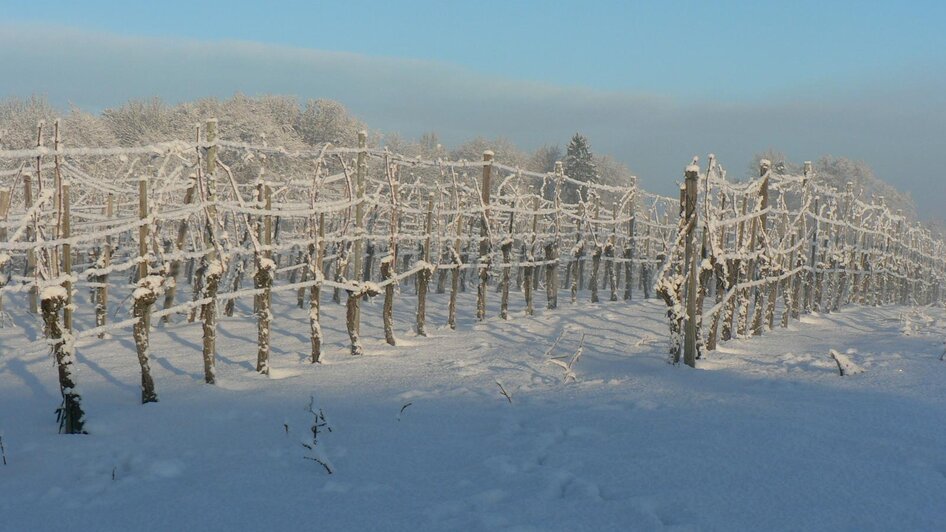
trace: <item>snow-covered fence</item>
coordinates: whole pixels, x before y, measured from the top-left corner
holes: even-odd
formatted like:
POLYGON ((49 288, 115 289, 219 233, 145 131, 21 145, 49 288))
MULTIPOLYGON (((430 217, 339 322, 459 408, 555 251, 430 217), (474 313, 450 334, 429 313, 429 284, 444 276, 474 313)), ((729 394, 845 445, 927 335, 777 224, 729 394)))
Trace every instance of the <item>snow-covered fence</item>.
POLYGON ((760 335, 775 327, 777 310, 781 309, 780 327, 786 327, 802 313, 833 312, 850 303, 920 305, 938 304, 944 302, 943 284, 946 280, 946 245, 927 230, 886 207, 882 196, 865 202, 849 183, 843 192, 820 183, 808 162, 802 175, 776 174, 769 161, 761 160, 758 179, 733 184, 712 155, 704 173, 696 166, 687 167, 687 195, 681 190, 680 228, 656 286, 667 305, 671 324, 671 359, 676 362, 682 349, 686 363, 692 365, 704 350, 714 350, 719 340, 760 335), (699 261, 688 245, 697 229, 703 234, 699 261), (707 295, 716 298, 710 308, 704 308, 707 295), (698 193, 689 184, 699 182, 698 193))
MULTIPOLYGON (((782 309, 782 327, 805 311, 831 312, 850 302, 920 304, 943 301, 944 243, 883 205, 882 197, 867 203, 849 187, 843 193, 820 184, 808 165, 803 176, 780 175, 764 161, 758 179, 733 184, 713 156, 705 170, 690 164, 679 199, 652 195, 631 182, 622 186, 576 181, 557 164, 553 173, 535 173, 507 165, 487 151, 481 161, 424 160, 369 147, 364 134, 356 147, 321 146, 304 152, 236 141, 241 132, 221 130, 213 119, 197 130, 194 138, 130 147, 66 148, 56 127, 53 148, 45 147, 42 126, 34 149, 0 151, 0 295, 25 295, 34 314, 41 294, 62 304, 45 310, 63 314, 62 333, 49 341, 65 355, 108 334, 126 334, 134 328, 142 367, 143 399, 157 397, 147 372, 148 324, 168 323, 175 317, 202 322, 205 381, 214 383, 218 302, 230 317, 237 301, 252 300, 258 331, 257 370, 269 371, 273 294, 292 291, 303 309, 308 298, 313 363, 322 358, 322 288, 331 289, 345 316, 352 355, 362 353, 361 300, 384 293, 384 338, 396 345, 391 310, 399 293, 416 289, 416 332, 425 334, 427 299, 444 295, 448 300, 447 326, 456 327, 458 292, 476 289, 476 319, 487 320, 490 292, 499 291, 499 318, 510 320, 509 301, 518 290, 530 315, 537 295, 544 292, 546 309, 557 309, 560 290, 569 290, 573 303, 585 292, 595 304, 604 290, 610 300, 631 299, 638 288, 646 299, 658 294, 668 305, 673 359, 690 364, 720 341, 773 329, 777 307, 782 309), (106 317, 123 307, 124 294, 138 293, 127 318, 109 324, 106 317), (94 316, 94 325, 80 330, 72 318, 77 312, 94 316), (78 294, 89 289, 89 304, 78 294), (427 290, 436 273, 436 290, 427 290)), ((62 388, 79 405, 72 376, 66 372, 62 388)), ((35 348, 49 349, 46 339, 35 348)))
MULTIPOLYGON (((313 363, 319 361, 324 340, 319 320, 326 308, 319 301, 322 288, 334 289, 344 307, 352 354, 362 353, 361 299, 384 293, 384 334, 389 343, 396 343, 390 313, 398 293, 417 287, 417 332, 424 333, 426 300, 449 289, 441 282, 432 294, 426 284, 439 272, 450 277, 448 324, 456 326, 457 294, 476 285, 476 318, 488 319, 486 301, 499 291, 501 319, 510 319, 509 301, 519 290, 532 310, 535 294, 545 292, 545 308, 556 309, 562 276, 575 294, 610 290, 610 299, 630 299, 639 287, 649 297, 655 273, 676 231, 671 212, 675 201, 639 190, 633 182, 622 187, 580 182, 564 174, 560 163, 552 173, 530 172, 504 164, 487 151, 481 161, 422 160, 368 147, 365 134, 355 148, 326 145, 303 152, 224 139, 240 137, 240 131, 218 131, 216 121, 208 121, 190 141, 179 140, 132 147, 66 148, 56 127, 54 148, 43 146, 44 130, 39 128, 36 149, 0 151, 0 295, 29 294, 32 299, 52 288, 63 293, 62 311, 67 351, 112 334, 135 332, 148 401, 157 397, 147 372, 147 324, 168 323, 176 317, 202 323, 205 381, 213 384, 218 303, 225 302, 223 313, 231 316, 236 301, 252 299, 258 326, 258 371, 268 372, 272 293, 292 291, 302 307, 309 297, 313 363), (127 318, 109 322, 131 293, 138 293, 127 318), (94 326, 74 325, 72 314, 92 315, 94 326), (161 290, 141 291, 143 280, 161 290)), ((45 340, 35 348, 48 349, 45 340)))

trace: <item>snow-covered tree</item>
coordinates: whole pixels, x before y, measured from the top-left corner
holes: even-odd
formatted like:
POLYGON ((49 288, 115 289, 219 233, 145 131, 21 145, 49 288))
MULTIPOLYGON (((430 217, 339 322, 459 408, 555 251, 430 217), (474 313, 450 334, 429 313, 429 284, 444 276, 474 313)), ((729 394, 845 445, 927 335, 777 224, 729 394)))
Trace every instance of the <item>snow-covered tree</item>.
POLYGON ((324 99, 308 100, 305 108, 302 112, 298 128, 303 140, 309 144, 317 144, 325 142, 331 142, 338 145, 357 146, 357 132, 366 128, 363 123, 352 116, 342 104, 336 101, 324 99))
MULTIPOLYGON (((566 175, 578 181, 585 182, 597 182, 598 174, 593 155, 587 138, 577 132, 572 138, 568 146, 564 163, 564 170, 566 175)), ((564 187, 563 196, 567 201, 572 202, 576 201, 578 197, 578 187, 574 185, 564 187)))

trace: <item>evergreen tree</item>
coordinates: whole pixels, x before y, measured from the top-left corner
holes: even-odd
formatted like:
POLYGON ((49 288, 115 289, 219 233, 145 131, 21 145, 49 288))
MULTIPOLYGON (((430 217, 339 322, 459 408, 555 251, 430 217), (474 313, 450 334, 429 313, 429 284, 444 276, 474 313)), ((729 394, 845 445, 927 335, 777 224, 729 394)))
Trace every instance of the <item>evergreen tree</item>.
MULTIPOLYGON (((564 171, 566 175, 575 180, 588 183, 597 181, 597 170, 587 138, 576 132, 569 143, 564 164, 564 171)), ((563 192, 564 199, 569 202, 575 202, 578 198, 578 186, 567 182, 563 192)))

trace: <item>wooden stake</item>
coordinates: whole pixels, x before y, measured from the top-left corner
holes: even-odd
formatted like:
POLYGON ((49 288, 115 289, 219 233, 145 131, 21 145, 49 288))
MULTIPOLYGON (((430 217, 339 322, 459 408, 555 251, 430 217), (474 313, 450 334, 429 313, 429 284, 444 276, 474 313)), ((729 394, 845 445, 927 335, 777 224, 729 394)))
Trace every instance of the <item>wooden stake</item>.
MULTIPOLYGON (((110 235, 105 237, 105 243, 102 249, 98 266, 107 272, 96 277, 98 281, 101 285, 98 289, 98 294, 96 298, 96 327, 104 326, 107 320, 108 302, 108 289, 109 275, 107 271, 111 263, 112 249, 112 238, 110 235)), ((108 193, 106 200, 105 215, 107 220, 111 220, 114 215, 114 193, 108 193)), ((99 338, 105 338, 107 334, 103 331, 98 334, 99 338)))
MULTIPOLYGON (((165 293, 164 309, 169 309, 173 306, 176 293, 177 283, 180 276, 181 262, 181 258, 177 258, 171 261, 169 272, 169 280, 167 289, 165 293)), ((188 229, 188 221, 186 218, 180 221, 176 238, 174 250, 179 254, 183 251, 188 229)), ((185 193, 184 200, 184 206, 189 205, 193 203, 196 186, 196 174, 190 176, 190 183, 185 193)), ((170 315, 166 315, 162 317, 162 322, 166 323, 170 323, 170 315)), ((109 200, 111 201, 111 194, 109 194, 109 200)))
POLYGON ((272 216, 270 212, 272 208, 272 190, 268 184, 263 184, 263 197, 265 213, 262 217, 264 222, 260 225, 261 234, 257 237, 264 249, 257 257, 255 279, 256 289, 262 289, 263 293, 259 295, 259 310, 257 314, 258 330, 258 357, 256 370, 261 374, 269 375, 270 371, 269 363, 272 314, 272 296, 271 292, 275 271, 275 265, 271 258, 272 254, 272 216))
POLYGON ((417 333, 421 336, 428 336, 425 328, 426 310, 426 299, 428 288, 433 272, 432 265, 430 265, 431 255, 431 239, 433 227, 433 214, 434 194, 431 192, 428 197, 428 202, 425 223, 425 240, 423 250, 423 260, 426 267, 418 272, 417 287, 418 297, 416 321, 417 333))
POLYGON ((694 368, 697 351, 697 313, 696 306, 698 295, 698 280, 697 255, 694 251, 693 246, 694 234, 696 230, 697 214, 698 168, 691 164, 685 171, 685 193, 686 197, 685 210, 686 229, 685 242, 685 257, 689 259, 685 266, 687 278, 686 320, 684 344, 684 364, 694 368))
MULTIPOLYGON (((66 291, 66 300, 63 310, 63 326, 66 331, 72 332, 73 328, 73 288, 71 279, 73 263, 72 248, 71 244, 65 242, 62 246, 63 273, 64 277, 63 286, 66 291)), ((69 239, 71 235, 70 198, 70 187, 69 183, 60 181, 61 185, 61 200, 62 204, 61 225, 60 237, 64 239, 69 239)))
POLYGON ((493 155, 492 151, 486 150, 483 154, 484 164, 482 168, 481 195, 482 208, 483 212, 481 219, 478 272, 479 276, 479 281, 477 297, 477 319, 481 321, 486 318, 486 299, 491 261, 490 257, 491 247, 489 237, 489 216, 489 211, 491 184, 491 175, 493 155))

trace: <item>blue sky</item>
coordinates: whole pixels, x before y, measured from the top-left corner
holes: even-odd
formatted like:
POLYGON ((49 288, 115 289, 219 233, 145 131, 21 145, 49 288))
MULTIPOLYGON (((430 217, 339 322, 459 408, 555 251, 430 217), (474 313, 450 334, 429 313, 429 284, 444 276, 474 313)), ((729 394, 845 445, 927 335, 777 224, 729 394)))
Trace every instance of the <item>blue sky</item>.
POLYGON ((4 65, 0 96, 46 93, 53 102, 99 109, 135 97, 159 96, 170 101, 245 92, 272 92, 339 99, 373 127, 412 135, 436 129, 450 142, 481 135, 503 135, 528 148, 547 142, 563 143, 571 131, 584 130, 597 148, 624 160, 652 188, 670 187, 691 154, 715 151, 740 173, 754 153, 770 147, 784 150, 793 160, 811 159, 825 153, 867 160, 886 179, 914 193, 925 215, 946 203, 946 186, 928 174, 946 147, 941 125, 946 119, 946 2, 724 2, 556 2, 552 1, 268 2, 127 2, 109 1, 57 2, 0 0, 0 65, 4 65))

